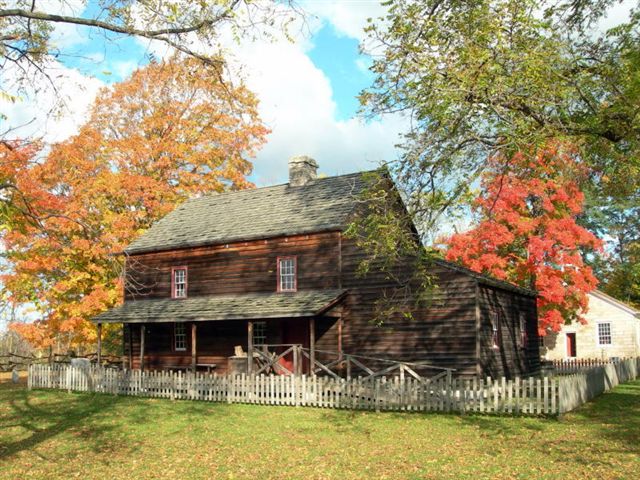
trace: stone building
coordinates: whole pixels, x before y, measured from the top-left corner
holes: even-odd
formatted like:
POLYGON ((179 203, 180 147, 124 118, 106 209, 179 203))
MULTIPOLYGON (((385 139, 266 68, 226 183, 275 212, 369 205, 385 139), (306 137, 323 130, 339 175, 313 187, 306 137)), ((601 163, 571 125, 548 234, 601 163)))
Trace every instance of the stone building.
POLYGON ((588 322, 585 326, 578 323, 565 325, 559 333, 550 334, 540 339, 541 345, 541 354, 545 360, 588 359, 603 359, 633 357, 640 357, 640 311, 597 290, 589 294, 589 311, 585 316, 588 322))

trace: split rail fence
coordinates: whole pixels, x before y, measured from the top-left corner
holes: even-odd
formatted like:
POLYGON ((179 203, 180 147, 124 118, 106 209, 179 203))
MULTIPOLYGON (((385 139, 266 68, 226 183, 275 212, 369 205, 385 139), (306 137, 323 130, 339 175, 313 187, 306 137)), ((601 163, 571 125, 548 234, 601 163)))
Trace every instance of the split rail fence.
POLYGON ((242 375, 228 376, 204 373, 160 371, 120 370, 92 366, 87 368, 60 365, 31 365, 29 369, 28 388, 49 388, 83 392, 234 403, 302 406, 383 411, 447 412, 540 415, 558 415, 571 410, 618 384, 637 378, 640 370, 640 359, 630 359, 616 363, 594 368, 585 373, 553 377, 530 377, 526 379, 461 379, 441 377, 434 380, 396 377, 341 378, 299 375, 242 375))

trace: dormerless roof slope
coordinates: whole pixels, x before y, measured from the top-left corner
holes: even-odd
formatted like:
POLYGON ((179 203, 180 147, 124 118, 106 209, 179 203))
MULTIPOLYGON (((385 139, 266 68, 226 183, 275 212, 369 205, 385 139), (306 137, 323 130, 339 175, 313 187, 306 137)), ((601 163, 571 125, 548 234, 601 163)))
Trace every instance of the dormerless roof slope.
MULTIPOLYGON (((357 202, 357 197, 366 186, 367 176, 376 171, 368 171, 332 177, 315 179, 304 185, 293 187, 288 184, 209 195, 186 201, 151 227, 148 231, 128 246, 124 253, 134 254, 276 237, 281 236, 341 230, 346 227, 357 202)), ((536 296, 535 291, 519 287, 470 270, 457 264, 439 260, 440 265, 474 277, 481 283, 527 295, 536 296)))
POLYGON ((355 206, 355 198, 364 188, 366 171, 347 175, 316 179, 303 186, 292 187, 288 184, 205 196, 186 201, 151 227, 148 231, 128 246, 124 253, 131 254, 273 237, 342 229, 348 222, 348 218, 355 206))

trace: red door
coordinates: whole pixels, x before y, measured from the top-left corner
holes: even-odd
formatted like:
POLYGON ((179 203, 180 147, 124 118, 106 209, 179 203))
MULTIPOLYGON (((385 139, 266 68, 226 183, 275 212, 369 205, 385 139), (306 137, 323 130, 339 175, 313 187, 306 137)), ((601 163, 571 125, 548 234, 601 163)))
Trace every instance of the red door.
POLYGON ((575 358, 577 356, 576 347, 576 334, 574 333, 567 333, 566 335, 567 349, 567 356, 571 358, 575 358))
MULTIPOLYGON (((308 340, 309 336, 308 329, 308 319, 290 319, 282 322, 282 338, 284 344, 301 344, 304 348, 308 348, 308 340)), ((287 354, 278 362, 290 371, 294 371, 294 364, 293 353, 287 354)), ((306 371, 307 364, 302 358, 298 358, 302 363, 301 367, 303 372, 306 371)))

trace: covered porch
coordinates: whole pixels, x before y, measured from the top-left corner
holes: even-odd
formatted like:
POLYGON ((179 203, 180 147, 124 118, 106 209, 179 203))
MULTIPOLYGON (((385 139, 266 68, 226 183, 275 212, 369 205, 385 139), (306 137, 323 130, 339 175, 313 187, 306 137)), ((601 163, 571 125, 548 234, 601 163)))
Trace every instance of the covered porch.
POLYGON ((342 320, 340 304, 347 292, 342 289, 288 293, 275 293, 228 296, 195 297, 184 299, 149 299, 130 301, 98 316, 93 320, 98 329, 98 356, 101 356, 101 330, 104 323, 123 323, 123 360, 128 369, 209 371, 222 374, 259 373, 293 374, 310 373, 315 360, 316 348, 342 352, 342 320))

